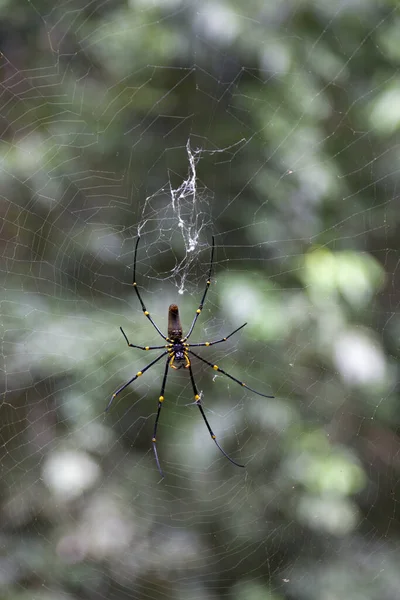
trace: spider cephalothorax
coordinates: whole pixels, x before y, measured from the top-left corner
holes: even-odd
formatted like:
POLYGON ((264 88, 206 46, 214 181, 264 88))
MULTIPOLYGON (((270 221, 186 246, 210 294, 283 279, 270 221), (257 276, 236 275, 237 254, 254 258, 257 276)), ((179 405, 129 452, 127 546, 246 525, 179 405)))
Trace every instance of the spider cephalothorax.
POLYGON ((148 319, 159 334, 167 343, 162 346, 139 346, 130 343, 121 326, 120 329, 129 347, 135 348, 147 351, 158 349, 163 349, 162 353, 117 390, 112 396, 107 406, 106 411, 110 408, 115 397, 163 357, 167 357, 158 404, 158 408, 153 431, 152 443, 158 469, 162 477, 164 476, 160 464, 156 444, 156 436, 159 419, 163 402, 168 372, 168 368, 179 369, 183 367, 188 368, 193 391, 195 403, 198 407, 212 439, 223 455, 233 464, 240 467, 245 466, 236 462, 228 456, 219 444, 206 417, 194 378, 189 355, 193 356, 210 367, 242 386, 263 397, 272 398, 274 396, 267 395, 250 388, 243 382, 228 373, 191 350, 190 347, 208 347, 225 341, 245 326, 246 322, 227 336, 214 341, 189 344, 187 341, 192 333, 197 320, 202 310, 209 286, 210 287, 215 243, 213 236, 209 271, 205 289, 200 303, 188 332, 184 337, 179 315, 179 310, 177 304, 170 304, 168 312, 168 337, 164 335, 152 319, 143 302, 136 283, 136 269, 137 251, 140 239, 140 235, 136 242, 134 258, 133 279, 133 285, 142 309, 143 313, 148 319))
POLYGON ((190 360, 188 356, 188 352, 186 344, 179 342, 175 342, 170 346, 172 346, 169 352, 171 358, 170 363, 170 367, 176 369, 181 369, 184 365, 187 369, 190 364, 190 360))

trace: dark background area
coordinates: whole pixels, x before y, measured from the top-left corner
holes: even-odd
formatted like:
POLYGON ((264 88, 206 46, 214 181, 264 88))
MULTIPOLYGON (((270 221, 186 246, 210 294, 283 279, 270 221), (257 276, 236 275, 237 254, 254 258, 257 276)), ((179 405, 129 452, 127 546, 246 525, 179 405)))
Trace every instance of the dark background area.
POLYGON ((399 332, 399 234, 400 20, 395 2, 316 2, 212 1, 4 2, 0 5, 1 257, 1 387, 0 590, 6 600, 126 599, 131 598, 267 600, 393 600, 399 590, 399 441, 398 374, 399 332), (138 232, 142 237, 138 255, 138 280, 146 305, 162 331, 166 330, 168 304, 178 302, 186 331, 200 300, 209 266, 211 235, 215 236, 216 251, 213 283, 191 341, 217 340, 247 321, 247 326, 224 345, 199 349, 199 354, 273 399, 260 398, 200 363, 192 365, 207 415, 223 449, 246 468, 238 469, 218 453, 196 408, 187 371, 170 372, 158 434, 158 452, 166 477, 161 482, 150 445, 163 371, 162 362, 118 396, 109 414, 103 414, 112 393, 152 359, 148 353, 128 348, 118 328, 122 326, 133 344, 154 345, 162 340, 144 317, 131 285, 134 247, 138 232))

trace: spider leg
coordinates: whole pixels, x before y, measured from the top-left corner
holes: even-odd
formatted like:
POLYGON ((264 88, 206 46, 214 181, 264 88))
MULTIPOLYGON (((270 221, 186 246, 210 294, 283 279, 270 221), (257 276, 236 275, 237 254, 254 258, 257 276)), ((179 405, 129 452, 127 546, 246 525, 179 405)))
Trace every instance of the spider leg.
POLYGON ((164 392, 166 384, 170 359, 169 360, 169 356, 166 363, 164 375, 160 394, 159 398, 158 407, 154 428, 152 440, 153 449, 157 465, 157 467, 162 478, 164 478, 164 474, 161 468, 160 464, 157 450, 156 445, 156 438, 158 423, 162 406, 164 401, 164 392))
POLYGON ((191 325, 189 331, 185 337, 182 341, 186 341, 190 336, 193 331, 194 327, 199 316, 202 310, 209 287, 211 283, 211 277, 213 262, 215 243, 214 235, 212 237, 212 244, 210 264, 205 290, 203 294, 202 298, 191 325))
POLYGON ((130 343, 125 333, 122 328, 121 326, 120 329, 129 347, 134 348, 135 348, 147 351, 148 350, 161 349, 169 347, 167 346, 169 345, 159 346, 146 346, 146 347, 135 345, 130 343))
POLYGON ((231 459, 228 455, 222 448, 219 444, 214 433, 213 432, 204 412, 201 402, 200 396, 197 389, 192 371, 191 364, 188 365, 194 395, 195 403, 198 407, 212 439, 222 454, 233 464, 239 467, 244 467, 244 465, 238 463, 231 459))
POLYGON ((132 383, 146 371, 157 362, 164 356, 168 353, 165 351, 154 360, 150 363, 144 368, 140 371, 126 383, 117 390, 112 396, 104 412, 108 412, 111 406, 113 401, 117 395, 121 392, 128 386, 132 383))
POLYGON ((149 320, 153 326, 157 331, 164 339, 168 341, 167 338, 161 331, 155 323, 147 310, 139 292, 136 281, 136 272, 137 252, 140 239, 139 235, 136 242, 134 257, 133 280, 132 284, 134 288, 142 308, 143 313, 149 320))
POLYGON ((197 354, 190 350, 188 350, 188 352, 215 370, 223 374, 240 385, 246 388, 260 396, 268 398, 273 398, 275 397, 271 395, 267 395, 257 391, 252 388, 251 388, 244 383, 234 377, 223 370, 216 365, 206 360, 197 354))
POLYGON ((227 336, 218 340, 210 342, 197 343, 193 344, 188 344, 188 346, 193 347, 198 347, 215 345, 215 344, 223 342, 227 340, 233 335, 247 325, 247 323, 246 323, 236 329, 231 333, 227 336))

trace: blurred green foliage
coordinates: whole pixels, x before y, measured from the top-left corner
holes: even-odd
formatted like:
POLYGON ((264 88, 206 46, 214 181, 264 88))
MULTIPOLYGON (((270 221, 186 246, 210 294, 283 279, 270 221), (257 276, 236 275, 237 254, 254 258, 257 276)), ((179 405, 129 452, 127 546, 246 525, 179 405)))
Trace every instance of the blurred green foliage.
POLYGON ((0 2, 1 78, 0 114, 2 303, 1 520, 0 590, 6 600, 102 598, 198 598, 391 600, 399 595, 399 532, 398 341, 400 333, 399 306, 398 110, 399 20, 397 3, 263 2, 162 0, 36 2, 0 2), (179 301, 184 328, 191 322, 206 280, 211 233, 216 236, 216 258, 213 284, 192 341, 214 340, 248 321, 238 336, 201 354, 260 391, 277 396, 270 401, 247 392, 223 376, 194 364, 207 415, 224 449, 247 468, 235 469, 216 449, 194 404, 186 371, 170 373, 158 436, 160 459, 168 477, 160 483, 150 443, 163 371, 158 366, 120 396, 109 416, 102 413, 113 391, 151 360, 148 354, 127 347, 119 331, 121 324, 133 343, 161 343, 143 316, 131 286, 132 250, 139 229, 143 239, 138 261, 138 277, 150 312, 164 331, 168 302, 179 301))

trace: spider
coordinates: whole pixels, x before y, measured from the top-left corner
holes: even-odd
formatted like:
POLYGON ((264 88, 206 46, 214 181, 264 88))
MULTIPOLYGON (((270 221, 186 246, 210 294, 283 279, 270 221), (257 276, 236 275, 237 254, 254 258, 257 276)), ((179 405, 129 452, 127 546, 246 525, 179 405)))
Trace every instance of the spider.
POLYGON ((217 340, 191 344, 187 342, 193 331, 204 304, 207 293, 211 283, 211 276, 213 264, 215 243, 213 235, 209 271, 204 292, 200 303, 187 334, 184 337, 177 304, 170 304, 168 311, 168 336, 165 336, 153 320, 142 299, 136 283, 136 273, 137 253, 140 240, 140 236, 138 236, 135 247, 133 273, 133 285, 144 314, 159 334, 168 343, 161 346, 140 346, 132 344, 129 340, 121 326, 120 329, 129 347, 146 351, 160 349, 164 350, 160 355, 139 371, 126 383, 119 388, 112 396, 105 410, 108 412, 116 396, 142 375, 162 358, 167 356, 158 404, 158 408, 154 425, 152 444, 158 471, 163 479, 164 474, 161 468, 156 445, 157 429, 162 406, 165 399, 164 395, 169 367, 176 370, 183 367, 188 369, 194 396, 195 403, 198 407, 212 439, 222 454, 233 464, 239 467, 245 467, 229 457, 220 445, 207 419, 201 402, 201 398, 194 379, 190 355, 237 383, 262 397, 273 398, 274 396, 264 394, 251 388, 216 365, 210 362, 189 348, 194 347, 207 347, 224 342, 248 324, 246 322, 227 336, 217 340))

